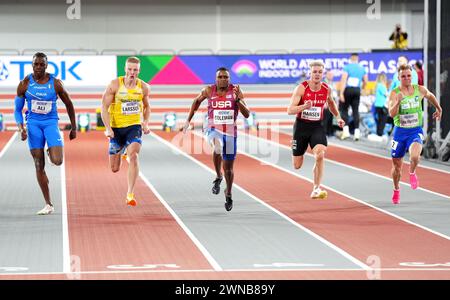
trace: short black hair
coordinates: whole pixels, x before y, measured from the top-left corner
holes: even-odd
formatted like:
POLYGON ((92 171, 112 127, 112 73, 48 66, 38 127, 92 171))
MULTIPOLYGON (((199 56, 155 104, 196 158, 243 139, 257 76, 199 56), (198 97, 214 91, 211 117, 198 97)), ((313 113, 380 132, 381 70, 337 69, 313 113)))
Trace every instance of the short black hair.
POLYGON ((423 64, 419 61, 416 61, 415 65, 420 69, 422 69, 423 64))
POLYGON ((219 67, 216 71, 216 73, 220 71, 224 71, 229 72, 229 70, 225 67, 219 67))
POLYGON ((48 60, 47 55, 41 52, 38 52, 33 55, 33 60, 36 58, 44 58, 47 62, 48 60))
POLYGON ((352 54, 349 56, 353 57, 351 56, 355 56, 359 57, 359 54, 357 53, 350 53, 352 54))

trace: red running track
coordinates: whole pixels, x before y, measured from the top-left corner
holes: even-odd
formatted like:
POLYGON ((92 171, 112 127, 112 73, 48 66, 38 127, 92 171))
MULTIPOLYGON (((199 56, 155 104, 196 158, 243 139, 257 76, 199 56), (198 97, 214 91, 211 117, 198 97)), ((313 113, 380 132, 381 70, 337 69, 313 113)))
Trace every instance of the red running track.
MULTIPOLYGON (((329 145, 325 157, 328 159, 365 170, 376 174, 391 178, 391 160, 359 152, 346 149, 337 146, 329 145)), ((450 196, 450 186, 447 180, 440 180, 444 176, 450 177, 448 173, 438 171, 422 167, 419 165, 416 171, 419 177, 420 183, 420 187, 445 195, 450 196)), ((290 148, 291 146, 292 135, 282 132, 273 132, 269 129, 265 129, 268 133, 260 137, 273 141, 290 148)), ((409 184, 409 163, 405 161, 402 170, 402 182, 409 184)), ((311 153, 311 151, 308 146, 308 153, 311 153)), ((253 135, 258 135, 254 133, 249 133, 253 135)))
MULTIPOLYGON (((376 255, 381 259, 381 268, 403 268, 399 263, 410 262, 444 263, 450 261, 450 241, 372 208, 333 192, 329 191, 328 199, 324 201, 315 201, 308 198, 312 188, 311 183, 274 167, 262 164, 257 160, 244 155, 238 155, 235 165, 235 182, 252 194, 283 213, 296 222, 311 230, 345 251, 365 264, 369 256, 376 255)), ((196 159, 214 170, 210 153, 190 154, 196 159)), ((158 132, 157 134, 168 141, 172 140, 175 133, 158 132)), ((188 138, 195 139, 189 145, 197 145, 202 142, 201 137, 191 134, 188 138)), ((445 278, 450 279, 450 270, 446 273, 438 273, 445 278)), ((235 198, 235 205, 239 205, 239 200, 235 198)), ((430 273, 429 276, 438 276, 437 273, 430 273)), ((180 148, 187 152, 195 152, 180 148)))
MULTIPOLYGON (((125 200, 127 188, 127 163, 123 162, 121 171, 115 174, 110 171, 108 161, 108 144, 107 140, 102 132, 91 132, 87 134, 79 134, 76 140, 70 141, 66 138, 65 148, 68 216, 68 222, 70 242, 70 254, 79 256, 81 261, 81 271, 112 271, 106 266, 117 265, 126 265, 141 266, 145 264, 176 264, 182 269, 212 269, 210 264, 175 220, 151 191, 139 177, 137 181, 135 194, 138 202, 137 207, 127 207, 125 200)), ((123 278, 119 273, 116 278, 123 278)))

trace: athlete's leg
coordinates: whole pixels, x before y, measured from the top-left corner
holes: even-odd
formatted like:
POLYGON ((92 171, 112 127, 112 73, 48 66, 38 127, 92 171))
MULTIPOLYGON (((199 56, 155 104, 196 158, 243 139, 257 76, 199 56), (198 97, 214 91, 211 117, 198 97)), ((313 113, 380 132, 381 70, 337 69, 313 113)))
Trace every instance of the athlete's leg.
POLYGON ((220 138, 213 138, 211 144, 213 148, 213 161, 216 173, 216 178, 222 178, 222 145, 219 139, 220 138))
POLYGON ((410 160, 410 167, 409 169, 410 173, 415 173, 417 167, 420 161, 420 154, 422 150, 422 144, 417 142, 413 142, 410 146, 409 148, 410 160))
POLYGON ((45 201, 47 205, 54 206, 51 202, 49 190, 49 181, 47 175, 45 171, 45 159, 43 147, 39 149, 34 149, 30 150, 34 163, 36 171, 36 175, 38 183, 41 189, 45 201))
POLYGON ((327 148, 326 146, 321 144, 317 144, 313 149, 312 151, 314 155, 315 161, 314 168, 313 166, 314 184, 314 188, 319 188, 320 186, 323 175, 324 165, 324 161, 325 153, 327 148))
POLYGON ((109 160, 111 171, 114 173, 118 172, 120 170, 121 162, 121 155, 119 152, 118 154, 114 154, 109 156, 109 160))
POLYGON ((394 188, 395 190, 399 190, 399 184, 401 176, 401 172, 403 161, 403 157, 399 157, 401 158, 392 158, 392 166, 391 173, 393 181, 394 188))
POLYGON ((49 120, 46 124, 43 130, 45 138, 47 142, 48 148, 48 154, 51 162, 58 166, 62 164, 63 160, 63 144, 60 131, 59 129, 57 120, 49 120))
POLYGON ((137 142, 132 142, 127 148, 127 154, 129 162, 128 175, 128 194, 133 194, 134 192, 134 188, 136 181, 137 178, 139 174, 139 162, 138 158, 141 147, 141 144, 137 142))
POLYGON ((63 160, 63 147, 61 146, 54 146, 48 148, 48 154, 52 163, 58 166, 59 166, 62 164, 63 160))
POLYGON ((414 142, 410 145, 409 149, 410 159, 410 166, 409 170, 410 174, 410 185, 412 189, 416 189, 419 185, 419 181, 416 173, 416 169, 419 163, 420 159, 420 154, 422 150, 422 144, 418 142, 414 142))
POLYGON ((292 156, 292 160, 294 168, 296 169, 300 169, 303 164, 304 156, 302 155, 300 156, 292 156))

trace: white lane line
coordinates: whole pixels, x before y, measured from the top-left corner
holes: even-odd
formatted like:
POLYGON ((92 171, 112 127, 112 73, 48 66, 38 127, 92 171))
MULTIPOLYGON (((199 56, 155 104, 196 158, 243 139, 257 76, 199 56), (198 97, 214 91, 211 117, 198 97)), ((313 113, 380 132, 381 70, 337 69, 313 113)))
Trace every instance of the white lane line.
MULTIPOLYGON (((337 190, 326 185, 322 184, 325 188, 343 196, 352 200, 368 206, 381 212, 389 215, 410 224, 418 227, 429 232, 439 236, 448 240, 450 240, 450 237, 448 236, 421 225, 413 222, 402 217, 385 210, 384 210, 364 201, 351 196, 337 190)), ((277 165, 270 162, 249 154, 245 152, 239 151, 239 152, 247 156, 257 160, 262 163, 266 164, 297 177, 307 181, 313 183, 313 180, 285 168, 277 165)), ((265 142, 269 142, 274 144, 277 146, 283 147, 284 146, 269 140, 261 139, 265 142)))
MULTIPOLYGON (((71 267, 70 269, 71 263, 70 253, 69 236, 68 224, 67 201, 66 179, 65 160, 65 156, 63 152, 63 162, 60 167, 61 169, 60 176, 61 174, 61 197, 62 219, 62 230, 63 236, 62 234, 63 242, 63 273, 71 273, 71 267)), ((64 144, 64 134, 61 134, 61 138, 64 144)))
MULTIPOLYGON (((191 231, 184 223, 175 212, 168 204, 155 188, 140 170, 139 174, 141 178, 144 182, 151 190, 159 200, 169 212, 179 225, 185 232, 190 238, 205 257, 211 265, 215 271, 221 271, 222 268, 209 252, 200 242, 197 238, 191 231)), ((157 136, 152 132, 149 134, 154 137, 157 136)))
MULTIPOLYGON (((328 143, 333 146, 351 151, 362 153, 368 155, 373 156, 387 160, 390 162, 391 158, 376 153, 372 153, 367 151, 339 144, 331 142, 328 143)), ((421 165, 418 166, 419 170, 421 168, 428 169, 444 173, 446 174, 450 174, 450 171, 448 171, 436 168, 421 164, 421 165)), ((282 131, 274 129, 270 130, 275 131, 282 134, 289 135, 291 135, 289 133, 282 131)), ((409 166, 409 162, 404 162, 405 165, 409 166)))
MULTIPOLYGON (((360 261, 343 250, 307 228, 296 222, 280 211, 271 206, 235 183, 232 185, 246 195, 267 208, 274 212, 287 221, 296 227, 307 233, 315 238, 324 244, 340 254, 355 264, 366 270, 371 270, 373 269, 360 261)), ((213 174, 215 174, 215 172, 207 166, 186 153, 169 142, 153 133, 151 134, 158 140, 192 161, 204 169, 213 174)), ((195 135, 199 136, 203 139, 204 138, 200 133, 191 132, 195 135)))
MULTIPOLYGON (((352 166, 327 158, 323 159, 327 162, 340 166, 371 175, 388 181, 392 184, 392 178, 381 175, 367 170, 352 166)), ((264 138, 257 137, 240 131, 243 134, 251 138, 260 140, 291 151, 291 148, 283 144, 264 138)), ((446 195, 433 191, 420 187, 416 189, 419 190, 450 200, 450 196, 446 195)), ((409 183, 404 182, 400 180, 400 184, 405 186, 409 188, 410 187, 409 183)), ((311 153, 305 152, 305 155, 314 158, 314 157, 311 153)))
POLYGON ((0 152, 0 158, 4 155, 10 146, 11 146, 18 134, 18 132, 15 132, 11 137, 9 140, 0 152))
MULTIPOLYGON (((359 268, 343 269, 330 268, 328 269, 307 269, 309 268, 301 269, 279 269, 273 268, 261 269, 237 269, 223 270, 201 269, 166 270, 132 270, 110 271, 82 271, 75 273, 80 275, 99 274, 134 274, 157 273, 230 273, 234 272, 239 273, 248 272, 252 273, 253 272, 286 272, 290 273, 313 272, 331 272, 335 271, 342 272, 362 272, 367 273, 368 271, 359 268)), ((450 268, 378 268, 374 268, 369 271, 371 272, 400 272, 404 271, 409 272, 423 271, 446 272, 450 272, 450 268)), ((38 272, 36 273, 0 273, 0 276, 25 276, 48 275, 68 275, 62 272, 38 272)))

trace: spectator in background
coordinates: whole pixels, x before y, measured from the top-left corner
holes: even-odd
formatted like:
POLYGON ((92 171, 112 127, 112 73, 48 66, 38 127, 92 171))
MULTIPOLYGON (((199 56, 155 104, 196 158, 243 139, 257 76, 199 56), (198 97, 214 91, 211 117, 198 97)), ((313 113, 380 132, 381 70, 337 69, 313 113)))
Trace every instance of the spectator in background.
POLYGON ((388 95, 387 82, 387 78, 385 73, 380 73, 377 77, 376 81, 375 96, 375 100, 374 104, 377 117, 376 119, 377 125, 377 135, 381 137, 383 134, 388 114, 388 95))
POLYGON ((414 68, 417 73, 418 77, 418 84, 420 85, 424 85, 424 73, 422 67, 422 63, 419 61, 418 61, 414 64, 414 68))
MULTIPOLYGON (((334 134, 333 121, 333 116, 328 107, 327 103, 325 103, 324 108, 324 113, 323 126, 325 130, 325 132, 327 136, 331 136, 334 134)), ((338 92, 335 85, 334 80, 334 74, 331 70, 326 73, 326 77, 323 81, 330 87, 331 91, 331 96, 334 101, 336 101, 335 102, 337 106, 339 101, 338 98, 338 92)))
POLYGON ((390 41, 393 41, 392 49, 407 49, 408 45, 408 39, 407 41, 408 36, 409 35, 405 32, 401 30, 401 25, 399 24, 397 24, 395 29, 394 31, 389 38, 390 41))
MULTIPOLYGON (((359 55, 356 53, 352 53, 348 64, 344 66, 340 86, 340 104, 341 114, 346 124, 349 122, 348 110, 351 105, 353 115, 354 129, 354 140, 356 141, 360 139, 359 119, 359 107, 361 91, 365 88, 368 80, 367 70, 359 64, 359 55)), ((345 139, 350 137, 349 126, 345 125, 340 139, 345 139)))
MULTIPOLYGON (((391 84, 389 89, 389 93, 391 92, 400 85, 400 81, 398 75, 398 71, 396 71, 393 75, 391 84)), ((398 57, 397 64, 397 68, 398 68, 403 65, 407 65, 408 63, 408 59, 406 56, 402 55, 398 57)), ((412 84, 418 84, 418 74, 415 69, 412 72, 412 84)))

